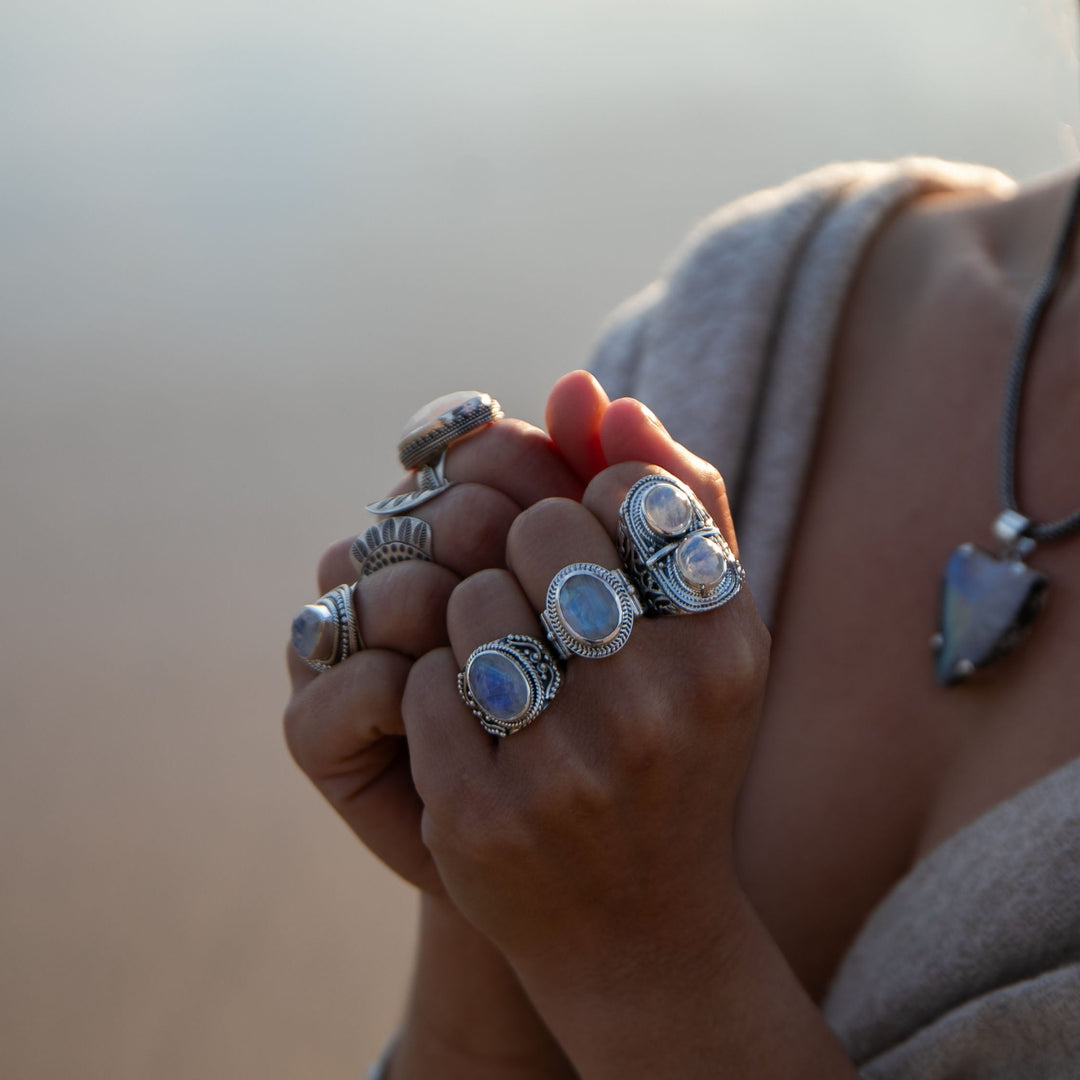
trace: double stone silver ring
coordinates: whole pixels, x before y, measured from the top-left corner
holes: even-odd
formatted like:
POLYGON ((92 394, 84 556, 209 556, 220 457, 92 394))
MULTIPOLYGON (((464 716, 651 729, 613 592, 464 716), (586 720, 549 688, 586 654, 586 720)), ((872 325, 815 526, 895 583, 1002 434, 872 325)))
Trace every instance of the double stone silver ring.
POLYGON ((617 544, 622 561, 648 615, 691 614, 716 609, 737 594, 745 578, 744 571, 715 524, 690 488, 668 474, 651 474, 638 480, 629 490, 619 510, 617 544))
POLYGON ((366 510, 377 515, 390 515, 419 506, 445 491, 454 483, 445 477, 445 454, 451 445, 475 431, 502 417, 503 412, 498 402, 488 394, 477 391, 459 391, 439 398, 425 405, 406 424, 397 448, 399 460, 404 468, 417 472, 417 487, 411 491, 382 499, 367 505, 366 510))
POLYGON ((307 665, 318 672, 325 672, 349 656, 363 648, 353 600, 353 585, 339 585, 311 604, 305 605, 294 618, 291 630, 291 643, 296 652, 307 665))
POLYGON ((471 653, 458 677, 459 694, 489 734, 501 737, 520 731, 534 720, 553 700, 561 684, 561 677, 556 659, 542 642, 530 636, 511 634, 480 646, 471 653))

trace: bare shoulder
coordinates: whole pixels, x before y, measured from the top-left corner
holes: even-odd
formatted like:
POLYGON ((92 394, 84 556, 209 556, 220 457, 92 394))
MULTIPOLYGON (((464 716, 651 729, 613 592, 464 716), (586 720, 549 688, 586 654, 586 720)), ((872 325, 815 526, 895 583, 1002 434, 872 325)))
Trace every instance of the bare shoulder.
MULTIPOLYGON (((944 691, 933 682, 928 641, 936 625, 941 570, 951 550, 966 539, 984 543, 997 510, 998 430, 1008 359, 1040 248, 1034 243, 1030 268, 1008 247, 995 202, 969 196, 937 196, 908 207, 884 227, 859 269, 838 336, 829 396, 775 627, 772 676, 759 745, 744 792, 738 842, 744 882, 761 913, 811 992, 819 994, 865 915, 921 854, 985 810, 1080 752, 1080 727, 1069 704, 1080 690, 1080 676, 1066 655, 1080 644, 1080 537, 1059 591, 1063 594, 1038 629, 1039 643, 1009 658, 974 686, 944 691)), ((1053 394, 1032 386, 1032 408, 1053 413, 1053 394)))

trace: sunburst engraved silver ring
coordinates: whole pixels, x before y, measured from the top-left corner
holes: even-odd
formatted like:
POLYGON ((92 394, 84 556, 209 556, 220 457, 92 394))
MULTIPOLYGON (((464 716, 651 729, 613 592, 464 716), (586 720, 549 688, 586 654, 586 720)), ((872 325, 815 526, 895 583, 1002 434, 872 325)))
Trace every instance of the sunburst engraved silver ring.
POLYGON ((349 555, 359 579, 366 577, 385 567, 410 560, 433 561, 431 525, 421 519, 407 516, 386 518, 372 526, 354 540, 350 548, 349 555))
POLYGON ((349 656, 363 648, 353 600, 353 585, 340 585, 301 609, 293 619, 291 630, 291 643, 296 652, 307 665, 318 672, 325 672, 349 656))
POLYGON ((439 398, 427 404, 409 419, 397 446, 399 460, 405 468, 417 471, 417 486, 414 490, 379 500, 365 507, 369 512, 382 515, 406 511, 432 499, 450 487, 453 482, 447 479, 444 471, 446 450, 455 442, 502 417, 503 412, 497 400, 480 391, 459 391, 439 398))
POLYGON ((477 717, 485 731, 500 738, 519 731, 536 719, 555 697, 561 684, 558 662, 542 642, 530 636, 511 634, 480 646, 471 653, 458 677, 458 689, 463 700, 477 717))
POLYGON ((647 615, 692 614, 718 608, 737 594, 745 579, 744 570, 710 516, 689 487, 668 474, 651 474, 638 480, 629 490, 620 508, 617 545, 628 576, 635 586, 647 615))
POLYGON ((571 655, 591 659, 600 659, 613 655, 624 647, 630 637, 635 617, 644 613, 634 587, 622 572, 591 563, 574 563, 561 569, 551 581, 547 592, 545 608, 540 617, 553 650, 564 660, 571 655))

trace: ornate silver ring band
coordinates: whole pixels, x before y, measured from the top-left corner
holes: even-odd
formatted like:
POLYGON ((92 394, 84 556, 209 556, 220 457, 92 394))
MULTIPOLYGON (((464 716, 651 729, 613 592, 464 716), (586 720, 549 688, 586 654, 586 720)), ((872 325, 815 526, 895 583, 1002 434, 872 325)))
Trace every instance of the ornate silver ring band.
POLYGON ((680 481, 666 474, 651 474, 638 480, 629 490, 619 510, 617 545, 628 576, 634 584, 647 615, 690 614, 712 610, 729 601, 740 589, 746 575, 726 541, 691 489, 680 481))
POLYGON ((644 613, 633 585, 622 572, 591 563, 574 563, 561 569, 550 582, 544 609, 540 617, 549 641, 560 659, 565 660, 571 655, 591 659, 600 659, 616 654, 629 640, 635 617, 644 613))
POLYGON ((349 656, 363 648, 354 605, 353 585, 339 585, 311 604, 305 605, 293 619, 291 631, 291 643, 296 652, 307 665, 318 672, 325 672, 349 656))
POLYGON ((489 734, 501 737, 520 731, 538 717, 556 696, 561 684, 561 677, 556 659, 542 642, 530 636, 511 634, 480 646, 471 653, 458 677, 459 694, 489 734))
POLYGON ((418 518, 403 516, 386 518, 372 526, 354 540, 350 548, 349 555, 359 579, 366 577, 385 567, 410 560, 432 561, 432 532, 429 524, 418 518))
POLYGON ((370 512, 382 515, 406 511, 432 499, 452 485, 452 481, 446 479, 444 469, 445 455, 448 448, 468 435, 502 417, 503 413, 500 404, 488 394, 477 391, 460 391, 439 398, 423 407, 406 424, 397 448, 399 460, 406 469, 418 471, 417 486, 414 490, 376 501, 366 507, 370 512))

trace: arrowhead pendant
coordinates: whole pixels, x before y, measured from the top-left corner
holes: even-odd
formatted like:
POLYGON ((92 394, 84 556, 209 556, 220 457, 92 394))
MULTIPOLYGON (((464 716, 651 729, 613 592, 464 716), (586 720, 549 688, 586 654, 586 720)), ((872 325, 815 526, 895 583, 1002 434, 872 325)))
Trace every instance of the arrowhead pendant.
POLYGON ((956 549, 947 563, 943 577, 939 629, 932 640, 935 656, 935 679, 942 687, 963 681, 978 668, 984 667, 1014 649, 1024 636, 1044 603, 1048 579, 1029 567, 1016 555, 996 556, 968 542, 956 549))

